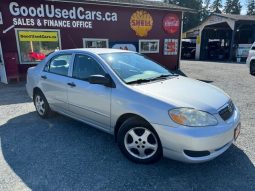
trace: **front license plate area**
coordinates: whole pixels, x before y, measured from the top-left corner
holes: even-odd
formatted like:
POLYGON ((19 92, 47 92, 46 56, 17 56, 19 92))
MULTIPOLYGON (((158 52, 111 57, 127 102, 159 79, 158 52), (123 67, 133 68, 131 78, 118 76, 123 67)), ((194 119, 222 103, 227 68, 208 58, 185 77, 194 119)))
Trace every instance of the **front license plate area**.
POLYGON ((240 133, 241 129, 241 124, 240 122, 236 128, 235 127, 234 134, 234 140, 236 141, 240 133))

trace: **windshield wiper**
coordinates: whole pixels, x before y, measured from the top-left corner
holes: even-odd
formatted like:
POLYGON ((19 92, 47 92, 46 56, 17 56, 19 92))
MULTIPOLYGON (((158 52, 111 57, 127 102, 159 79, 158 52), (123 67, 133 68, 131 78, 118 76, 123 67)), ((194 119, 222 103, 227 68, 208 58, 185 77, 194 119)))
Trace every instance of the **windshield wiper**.
POLYGON ((164 79, 168 79, 170 77, 174 77, 179 75, 176 74, 164 74, 153 78, 145 79, 140 79, 133 81, 127 82, 127 84, 139 84, 149 82, 156 80, 164 79))
POLYGON ((165 75, 161 75, 154 78, 149 79, 152 80, 168 79, 170 77, 176 76, 178 75, 172 74, 163 74, 165 75))
POLYGON ((127 84, 139 84, 149 82, 152 80, 150 79, 138 79, 138 80, 127 82, 127 84))

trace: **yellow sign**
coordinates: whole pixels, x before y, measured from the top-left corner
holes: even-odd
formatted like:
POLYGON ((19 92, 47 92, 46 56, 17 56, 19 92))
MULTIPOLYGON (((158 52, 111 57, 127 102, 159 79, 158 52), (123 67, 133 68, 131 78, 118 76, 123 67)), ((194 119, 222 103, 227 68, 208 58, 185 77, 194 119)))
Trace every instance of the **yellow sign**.
POLYGON ((58 42, 58 33, 56 32, 48 32, 32 31, 18 31, 19 40, 22 41, 29 41, 46 42, 58 42))
POLYGON ((201 37, 199 36, 197 36, 196 40, 196 44, 200 44, 201 42, 201 37))
POLYGON ((130 19, 130 24, 131 28, 135 31, 137 36, 144 37, 146 37, 147 36, 149 31, 152 29, 153 25, 153 19, 151 15, 146 11, 141 10, 139 11, 134 12, 130 19))

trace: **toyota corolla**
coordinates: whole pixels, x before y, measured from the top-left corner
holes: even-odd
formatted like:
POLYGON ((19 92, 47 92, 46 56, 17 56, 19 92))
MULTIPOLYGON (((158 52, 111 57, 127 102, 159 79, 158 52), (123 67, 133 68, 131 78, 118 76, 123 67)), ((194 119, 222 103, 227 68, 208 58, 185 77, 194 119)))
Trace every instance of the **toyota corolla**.
POLYGON ((193 163, 204 162, 215 158, 227 150, 237 138, 240 132, 240 112, 229 96, 217 87, 192 79, 175 74, 154 61, 147 58, 143 55, 129 51, 109 49, 74 49, 58 51, 51 54, 37 65, 28 70, 26 87, 29 95, 33 100, 37 113, 43 118, 49 117, 52 111, 62 114, 114 135, 121 151, 129 159, 138 163, 149 163, 157 161, 163 156, 180 161, 193 163))

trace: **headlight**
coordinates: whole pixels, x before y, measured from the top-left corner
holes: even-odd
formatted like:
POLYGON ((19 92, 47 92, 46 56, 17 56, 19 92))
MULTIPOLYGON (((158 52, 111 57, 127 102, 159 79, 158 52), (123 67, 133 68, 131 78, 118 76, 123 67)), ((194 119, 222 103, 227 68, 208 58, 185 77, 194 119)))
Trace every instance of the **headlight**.
POLYGON ((174 122, 181 125, 195 127, 213 126, 218 124, 218 122, 216 118, 212 115, 206 112, 201 111, 189 108, 178 108, 169 111, 169 115, 174 122))

